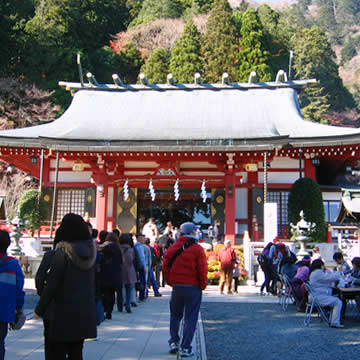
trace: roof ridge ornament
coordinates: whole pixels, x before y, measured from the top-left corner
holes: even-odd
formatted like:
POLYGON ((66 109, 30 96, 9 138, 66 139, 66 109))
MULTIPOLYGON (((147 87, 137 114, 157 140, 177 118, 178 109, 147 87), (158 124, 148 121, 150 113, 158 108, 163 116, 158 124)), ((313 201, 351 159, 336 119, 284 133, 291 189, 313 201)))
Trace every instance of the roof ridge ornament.
POLYGON ((230 81, 229 80, 229 74, 226 72, 225 71, 222 75, 222 85, 229 85, 230 81))
POLYGON ((198 71, 196 74, 195 72, 194 79, 194 85, 197 85, 198 86, 202 84, 201 75, 198 71))
POLYGON ((96 79, 94 75, 90 72, 89 71, 86 75, 88 79, 90 85, 93 86, 97 86, 95 87, 99 86, 99 84, 96 79))
POLYGON ((113 76, 112 77, 115 85, 118 86, 123 87, 124 85, 120 77, 115 73, 111 75, 113 76))
POLYGON ((287 73, 283 70, 279 70, 276 76, 276 78, 275 82, 278 83, 283 82, 281 83, 288 82, 288 78, 287 73))
POLYGON ((249 76, 248 84, 250 85, 251 84, 255 84, 257 81, 257 75, 256 71, 252 71, 249 76))
POLYGON ((175 83, 174 78, 172 73, 169 73, 167 76, 167 84, 170 85, 175 85, 175 83))
POLYGON ((147 79, 144 73, 140 73, 139 76, 139 78, 141 85, 146 86, 150 85, 149 84, 147 79))

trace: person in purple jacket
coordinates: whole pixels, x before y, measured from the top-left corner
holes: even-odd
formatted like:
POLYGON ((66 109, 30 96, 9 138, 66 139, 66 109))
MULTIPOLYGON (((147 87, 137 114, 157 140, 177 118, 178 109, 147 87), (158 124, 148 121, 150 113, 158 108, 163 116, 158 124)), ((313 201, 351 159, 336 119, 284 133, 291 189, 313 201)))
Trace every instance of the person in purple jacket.
POLYGON ((299 263, 299 267, 298 268, 295 276, 290 281, 296 300, 298 311, 304 312, 306 307, 307 296, 305 286, 305 282, 309 280, 311 260, 310 256, 306 255, 299 263))
POLYGON ((7 335, 9 323, 14 323, 21 313, 24 303, 24 298, 25 294, 23 290, 24 282, 24 275, 17 259, 7 255, 7 249, 11 242, 8 232, 4 230, 0 230, 0 360, 4 360, 5 356, 5 339, 7 335))

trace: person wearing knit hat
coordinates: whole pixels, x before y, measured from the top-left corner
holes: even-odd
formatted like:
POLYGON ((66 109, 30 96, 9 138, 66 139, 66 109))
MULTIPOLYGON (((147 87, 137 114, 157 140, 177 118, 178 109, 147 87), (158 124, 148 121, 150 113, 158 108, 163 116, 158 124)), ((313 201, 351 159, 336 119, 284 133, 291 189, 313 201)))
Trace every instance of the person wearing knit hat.
POLYGON ((196 235, 196 225, 190 222, 186 222, 181 225, 179 229, 180 236, 176 242, 169 247, 164 257, 163 270, 166 282, 173 288, 170 303, 170 337, 169 341, 170 353, 175 354, 177 351, 181 357, 190 357, 194 355, 191 345, 196 328, 202 297, 202 291, 207 287, 207 274, 208 268, 205 253, 202 247, 197 243, 198 239, 196 235), (185 313, 182 340, 180 344, 179 328, 181 320, 185 313))

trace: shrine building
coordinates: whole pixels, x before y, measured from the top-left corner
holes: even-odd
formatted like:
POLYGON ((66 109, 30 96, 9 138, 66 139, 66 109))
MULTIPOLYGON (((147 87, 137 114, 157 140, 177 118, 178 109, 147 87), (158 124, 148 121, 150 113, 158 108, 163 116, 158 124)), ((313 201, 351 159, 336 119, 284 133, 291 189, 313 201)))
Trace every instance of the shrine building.
POLYGON ((257 83, 251 75, 248 83, 230 83, 225 73, 220 84, 204 84, 197 73, 193 84, 175 84, 170 73, 167 84, 149 85, 142 74, 140 84, 125 86, 115 74, 113 84, 98 84, 92 75, 88 74, 88 83, 59 82, 60 85, 73 93, 72 103, 62 116, 50 123, 26 128, 0 131, 0 159, 37 178, 43 199, 49 204, 49 223, 56 224, 70 211, 86 216, 98 230, 118 228, 124 232, 139 232, 149 217, 154 217, 160 228, 164 228, 168 220, 178 227, 183 221, 193 221, 206 230, 216 219, 220 219, 225 237, 235 242, 247 229, 252 235, 255 225, 262 230, 264 202, 276 202, 278 210, 278 224, 280 236, 288 237, 287 202, 291 186, 300 177, 311 177, 321 185, 328 224, 334 221, 341 202, 341 180, 355 167, 360 156, 360 130, 326 125, 305 121, 300 112, 298 93, 302 87, 311 85, 315 80, 287 80, 286 73, 280 71, 274 82, 257 83))

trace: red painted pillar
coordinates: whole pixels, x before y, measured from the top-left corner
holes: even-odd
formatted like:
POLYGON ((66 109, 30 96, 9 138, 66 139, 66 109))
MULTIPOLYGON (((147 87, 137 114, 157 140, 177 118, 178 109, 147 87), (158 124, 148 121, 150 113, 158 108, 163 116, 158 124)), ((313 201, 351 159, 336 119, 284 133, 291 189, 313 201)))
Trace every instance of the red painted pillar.
POLYGON ((236 190, 235 173, 225 175, 225 240, 231 240, 233 246, 235 245, 236 239, 236 221, 235 223, 236 217, 236 190))
POLYGON ((332 243, 332 229, 330 224, 328 224, 326 236, 326 243, 332 243))
POLYGON ((107 229, 106 223, 107 207, 106 209, 107 203, 107 196, 108 188, 106 179, 104 175, 100 174, 96 176, 93 176, 96 186, 96 214, 95 212, 96 220, 96 228, 99 232, 107 229))
POLYGON ((316 181, 316 169, 314 165, 312 164, 312 160, 310 159, 305 159, 304 162, 304 168, 305 166, 304 173, 305 177, 311 178, 316 181))

